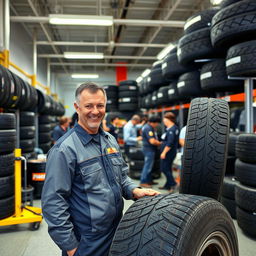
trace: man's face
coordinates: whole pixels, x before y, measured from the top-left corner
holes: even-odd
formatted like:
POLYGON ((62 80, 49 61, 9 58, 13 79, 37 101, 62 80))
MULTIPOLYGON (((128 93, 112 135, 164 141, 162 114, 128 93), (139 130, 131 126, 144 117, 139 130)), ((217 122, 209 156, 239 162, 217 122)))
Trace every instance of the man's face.
POLYGON ((78 122, 87 132, 92 134, 97 133, 102 120, 104 118, 106 109, 106 100, 104 95, 102 91, 100 90, 93 94, 89 92, 90 91, 85 89, 82 93, 81 92, 79 104, 75 103, 75 107, 79 117, 79 121, 78 122))

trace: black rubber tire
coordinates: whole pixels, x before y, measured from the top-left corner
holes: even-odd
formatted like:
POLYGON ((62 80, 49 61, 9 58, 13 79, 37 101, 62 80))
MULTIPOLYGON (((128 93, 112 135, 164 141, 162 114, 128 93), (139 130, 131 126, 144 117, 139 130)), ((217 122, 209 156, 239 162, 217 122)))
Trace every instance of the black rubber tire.
POLYGON ((103 88, 103 90, 104 88, 107 93, 110 92, 117 92, 118 90, 118 86, 116 85, 104 85, 103 88))
POLYGON ((35 140, 33 139, 27 139, 25 140, 20 140, 20 146, 22 150, 22 152, 24 152, 25 153, 34 151, 35 145, 35 140))
POLYGON ((220 5, 221 8, 224 8, 232 4, 242 1, 243 0, 223 0, 220 5))
POLYGON ((39 127, 39 133, 44 132, 50 132, 52 129, 51 124, 40 124, 39 127))
POLYGON ((237 218, 237 222, 239 227, 247 234, 253 237, 256 237, 256 216, 254 213, 250 212, 248 212, 238 207, 236 208, 237 218))
POLYGON ((43 150, 44 154, 47 154, 48 152, 51 148, 52 143, 50 142, 46 143, 39 144, 39 148, 43 150))
POLYGON ((235 191, 235 199, 237 204, 240 208, 250 212, 256 212, 256 187, 251 187, 245 186, 239 183, 240 184, 237 184, 235 191))
POLYGON ((134 111, 138 110, 138 103, 119 103, 118 109, 120 110, 118 111, 134 111))
POLYGON ((131 147, 130 146, 128 155, 129 159, 134 160, 144 160, 144 155, 142 151, 142 148, 136 147, 131 147))
POLYGON ((221 48, 215 49, 213 47, 211 42, 210 33, 210 28, 204 28, 191 33, 180 38, 178 45, 178 52, 177 50, 178 59, 179 63, 183 65, 191 65, 195 60, 204 59, 217 58, 215 57, 225 56, 223 53, 221 48))
MULTIPOLYGON (((226 58, 226 66, 227 74, 232 77, 255 77, 256 75, 256 40, 252 40, 254 41, 250 41, 243 43, 242 43, 235 45, 228 50, 226 58)), ((256 25, 255 23, 255 27, 256 29, 256 25)))
POLYGON ((216 8, 207 9, 197 13, 187 19, 184 26, 184 33, 187 34, 188 34, 197 30, 212 26, 211 25, 211 21, 213 17, 220 9, 218 7, 214 7, 216 8))
POLYGON ((256 149, 256 134, 241 134, 240 136, 239 134, 236 144, 236 156, 241 160, 245 162, 252 163, 256 163, 256 159, 255 155, 256 149))
POLYGON ((232 90, 231 91, 243 92, 244 88, 244 81, 240 80, 234 80, 228 79, 228 77, 226 71, 225 60, 223 59, 217 59, 203 65, 201 70, 200 75, 201 86, 203 90, 214 91, 216 92, 232 90))
POLYGON ((238 180, 243 184, 250 186, 256 187, 256 164, 248 163, 242 161, 238 159, 237 159, 235 163, 235 174, 238 180))
POLYGON ((0 220, 11 216, 14 214, 15 210, 15 201, 14 196, 10 196, 12 197, 5 198, 0 200, 0 220))
POLYGON ((182 97, 179 94, 177 87, 177 82, 173 82, 167 87, 169 88, 168 91, 168 99, 173 102, 179 99, 180 98, 182 97))
POLYGON ((226 167, 227 149, 227 144, 229 132, 229 107, 227 101, 211 98, 197 98, 191 101, 188 117, 184 150, 183 157, 183 169, 181 173, 181 178, 180 193, 199 195, 210 197, 218 200, 220 195, 221 188, 226 167))
POLYGON ((168 97, 169 86, 162 86, 164 87, 160 87, 157 92, 157 105, 162 105, 169 104, 170 101, 168 97))
POLYGON ((227 48, 238 43, 243 42, 249 41, 255 39, 254 33, 256 26, 256 2, 251 0, 244 0, 237 3, 231 5, 221 10, 214 16, 212 20, 211 37, 212 43, 214 47, 223 47, 227 48))
POLYGON ((185 73, 179 77, 177 84, 177 88, 179 95, 180 95, 188 97, 195 96, 199 96, 206 92, 204 92, 201 88, 200 79, 200 72, 198 71, 191 71, 193 72, 189 72, 185 73))
POLYGON ((233 132, 229 134, 228 149, 228 155, 235 156, 236 154, 236 144, 238 137, 241 133, 242 132, 233 132))
POLYGON ((14 175, 10 175, 12 176, 2 177, 0 177, 0 199, 6 198, 14 195, 14 175))
POLYGON ((120 103, 126 103, 124 104, 128 103, 129 104, 134 103, 138 103, 138 97, 130 97, 120 98, 120 96, 118 101, 120 105, 120 103))
POLYGON ((25 112, 20 112, 20 126, 34 126, 35 124, 35 113, 33 112, 27 112, 23 111, 25 112))
POLYGON ((121 91, 118 93, 118 97, 120 98, 131 97, 136 97, 137 99, 138 95, 138 91, 121 91))
POLYGON ((51 139, 51 134, 48 132, 42 132, 40 133, 39 134, 39 144, 47 143, 51 141, 52 137, 51 139))
POLYGON ((114 99, 118 98, 118 91, 109 91, 105 92, 107 93, 107 99, 114 99))
POLYGON ((138 160, 130 159, 129 164, 130 169, 135 170, 143 171, 142 170, 144 164, 144 160, 138 160))
POLYGON ((0 177, 9 176, 14 174, 14 159, 15 161, 14 153, 9 153, 11 154, 1 154, 0 157, 0 167, 1 165, 0 172, 0 177))
POLYGON ((168 85, 169 81, 165 79, 162 73, 162 69, 160 66, 159 68, 155 69, 157 68, 151 69, 150 75, 149 73, 148 78, 148 85, 151 89, 149 90, 154 91, 163 86, 168 85))
POLYGON ((16 129, 16 121, 15 114, 9 113, 0 113, 0 130, 16 129))
POLYGON ((236 157, 234 156, 227 156, 226 165, 226 170, 225 174, 228 175, 226 174, 230 175, 234 175, 235 171, 235 165, 236 157))
POLYGON ((138 86, 136 85, 123 85, 118 87, 118 92, 120 93, 122 91, 138 91, 138 86))
POLYGON ((5 154, 13 152, 15 147, 16 141, 16 130, 12 129, 13 130, 0 130, 0 152, 1 154, 5 154))
POLYGON ((225 208, 226 208, 230 215, 233 219, 236 219, 236 201, 234 199, 224 198, 226 197, 221 197, 221 202, 225 208))
POLYGON ((129 177, 136 180, 140 180, 141 175, 141 171, 137 170, 129 169, 129 177))
POLYGON ((235 188, 238 183, 239 183, 234 176, 225 176, 223 181, 222 192, 222 197, 228 198, 234 200, 235 200, 235 188))
POLYGON ((53 117, 49 115, 40 115, 39 118, 39 124, 48 124, 53 122, 53 117))
POLYGON ((134 80, 124 80, 119 82, 119 86, 120 86, 119 89, 121 88, 120 87, 123 87, 123 86, 128 85, 128 86, 132 85, 133 87, 133 85, 137 86, 137 82, 134 80))
POLYGON ((36 131, 35 126, 23 126, 25 127, 20 127, 20 139, 31 139, 35 138, 35 133, 36 131))
POLYGON ((163 256, 172 255, 192 256, 199 255, 209 255, 207 253, 209 248, 205 248, 204 253, 198 253, 200 247, 216 234, 216 239, 221 236, 225 237, 232 256, 238 256, 238 243, 235 228, 232 220, 226 209, 218 202, 209 198, 190 195, 174 194, 172 195, 169 194, 152 197, 147 197, 137 200, 128 210, 123 217, 115 233, 110 249, 109 256, 130 256, 159 255, 163 256))

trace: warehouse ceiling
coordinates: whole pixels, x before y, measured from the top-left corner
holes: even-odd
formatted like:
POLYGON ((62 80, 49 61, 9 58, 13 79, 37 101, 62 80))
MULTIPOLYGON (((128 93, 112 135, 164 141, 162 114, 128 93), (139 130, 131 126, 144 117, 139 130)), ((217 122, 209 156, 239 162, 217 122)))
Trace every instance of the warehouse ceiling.
POLYGON ((114 69, 117 63, 126 63, 129 70, 142 71, 157 60, 156 56, 168 43, 177 41, 183 33, 183 25, 187 18, 199 11, 211 7, 210 0, 10 0, 11 12, 11 22, 21 22, 32 39, 36 37, 38 58, 47 58, 51 64, 52 71, 57 72, 90 72, 108 69, 114 69), (54 25, 50 24, 48 18, 49 14, 92 15, 101 15, 113 16, 114 24, 109 27, 105 26, 63 25, 54 25), (65 51, 74 52, 99 52, 104 53, 105 58, 100 60, 89 60, 65 59, 63 55, 65 51))

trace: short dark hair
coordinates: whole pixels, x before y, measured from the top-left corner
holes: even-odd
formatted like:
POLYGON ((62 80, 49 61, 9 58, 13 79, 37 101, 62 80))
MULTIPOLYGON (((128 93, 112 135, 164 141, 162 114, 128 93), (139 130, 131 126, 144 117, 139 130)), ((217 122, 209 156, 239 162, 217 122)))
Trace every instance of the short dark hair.
POLYGON ((156 116, 157 115, 153 115, 149 117, 148 122, 153 123, 160 123, 161 121, 160 117, 156 116))
POLYGON ((62 116, 59 120, 59 124, 62 125, 68 122, 69 120, 69 118, 65 116, 62 116))
POLYGON ((110 120, 111 120, 112 123, 115 119, 120 118, 117 116, 112 116, 110 120))
POLYGON ((167 112, 164 114, 164 118, 166 118, 173 122, 177 121, 176 120, 176 115, 172 112, 167 112))
POLYGON ((106 99, 107 99, 107 97, 106 92, 103 87, 101 87, 94 83, 90 82, 85 82, 87 83, 83 83, 77 87, 79 88, 77 88, 75 94, 76 102, 78 103, 80 99, 81 98, 79 98, 81 94, 84 90, 88 90, 89 92, 93 94, 100 90, 101 91, 102 91, 106 99))

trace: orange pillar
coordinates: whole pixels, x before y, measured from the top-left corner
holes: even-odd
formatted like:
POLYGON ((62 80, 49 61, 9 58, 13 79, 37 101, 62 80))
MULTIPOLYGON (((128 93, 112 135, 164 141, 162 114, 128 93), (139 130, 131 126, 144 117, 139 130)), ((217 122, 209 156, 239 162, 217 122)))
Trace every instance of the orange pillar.
MULTIPOLYGON (((127 80, 127 67, 125 66, 116 66, 116 84, 118 85, 120 81, 127 80)), ((127 63, 123 63, 119 62, 118 64, 125 64, 127 63)))

